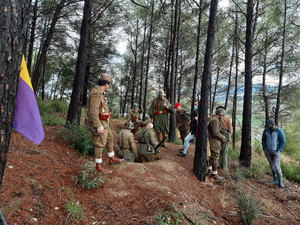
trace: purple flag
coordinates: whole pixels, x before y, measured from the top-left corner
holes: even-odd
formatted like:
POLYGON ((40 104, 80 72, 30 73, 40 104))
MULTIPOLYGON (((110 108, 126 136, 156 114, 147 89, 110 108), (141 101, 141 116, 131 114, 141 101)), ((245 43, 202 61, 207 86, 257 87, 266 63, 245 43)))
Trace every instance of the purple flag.
POLYGON ((13 128, 35 144, 40 144, 44 138, 44 132, 39 110, 38 107, 32 86, 25 60, 23 55, 22 59, 21 68, 18 86, 14 115, 13 128))

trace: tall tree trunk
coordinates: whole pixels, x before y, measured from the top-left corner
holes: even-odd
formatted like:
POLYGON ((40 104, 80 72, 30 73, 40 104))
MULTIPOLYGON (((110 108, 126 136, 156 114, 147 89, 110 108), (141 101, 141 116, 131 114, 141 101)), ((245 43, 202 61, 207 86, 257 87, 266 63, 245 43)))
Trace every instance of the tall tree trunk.
POLYGON ((67 123, 73 123, 80 124, 81 111, 83 96, 84 87, 86 70, 89 45, 89 36, 92 14, 91 16, 92 4, 92 0, 85 0, 84 4, 82 24, 80 34, 80 40, 76 65, 76 69, 73 84, 72 94, 67 116, 67 123))
POLYGON ((253 35, 252 31, 253 21, 253 11, 254 5, 253 0, 248 0, 247 4, 246 27, 246 32, 245 55, 245 84, 243 110, 242 132, 242 136, 240 156, 240 164, 245 167, 251 167, 251 127, 252 105, 252 56, 253 58, 252 49, 252 43, 253 35))
POLYGON ((184 65, 183 54, 181 53, 180 68, 178 83, 178 91, 177 98, 177 102, 180 102, 181 96, 181 91, 183 76, 183 71, 184 65))
POLYGON ((192 118, 192 113, 194 109, 194 103, 196 99, 197 83, 199 72, 199 64, 200 46, 200 38, 201 28, 202 12, 202 8, 203 0, 199 0, 199 9, 198 18, 197 33, 196 50, 196 51, 195 70, 193 86, 193 91, 191 105, 191 116, 192 118))
POLYGON ((266 122, 269 118, 269 99, 267 95, 266 94, 267 89, 266 84, 266 80, 267 62, 268 46, 267 41, 268 43, 268 32, 266 32, 265 41, 263 61, 263 76, 262 89, 262 93, 264 102, 265 116, 265 120, 266 122))
POLYGON ((235 47, 234 38, 233 40, 232 47, 232 51, 230 64, 229 75, 227 87, 226 94, 225 104, 224 105, 225 109, 227 109, 229 94, 230 94, 231 84, 232 70, 234 58, 234 45, 235 47))
POLYGON ((57 6, 56 6, 54 15, 53 16, 51 24, 45 40, 43 44, 42 45, 41 53, 35 65, 36 65, 33 74, 32 78, 32 83, 34 91, 37 92, 38 87, 41 74, 42 70, 42 66, 45 65, 47 52, 50 46, 50 43, 52 39, 55 29, 56 24, 58 20, 60 17, 61 12, 65 4, 65 1, 67 0, 61 0, 57 6))
POLYGON ((136 27, 137 31, 136 29, 135 44, 135 49, 132 51, 134 56, 134 60, 133 73, 132 85, 131 100, 131 108, 133 107, 134 101, 135 91, 136 85, 137 69, 137 57, 138 43, 139 27, 139 21, 137 17, 136 23, 136 27))
POLYGON ((215 98, 218 84, 220 71, 220 69, 218 66, 217 70, 217 74, 215 83, 214 88, 212 100, 211 111, 213 111, 215 102, 215 98))
MULTIPOLYGON (((148 19, 145 19, 144 24, 143 40, 142 45, 142 53, 140 74, 140 87, 139 102, 139 106, 141 106, 142 102, 142 98, 143 84, 143 80, 144 64, 145 47, 146 37, 147 20, 148 19)), ((146 110, 145 108, 144 111, 146 110)))
MULTIPOLYGON (((176 49, 177 35, 177 31, 178 25, 177 27, 178 19, 178 1, 180 0, 175 0, 174 19, 173 32, 171 46, 171 74, 170 85, 170 102, 173 106, 175 103, 175 98, 174 92, 176 92, 176 86, 175 79, 176 71, 175 73, 176 65, 175 59, 176 55, 176 49)), ((170 125, 168 139, 169 137, 169 142, 175 142, 176 136, 176 120, 175 113, 171 113, 170 118, 170 125)))
POLYGON ((284 68, 285 49, 286 30, 287 9, 287 4, 286 0, 284 0, 284 18, 282 30, 282 37, 281 56, 280 65, 279 82, 277 95, 277 99, 275 113, 275 124, 278 125, 279 125, 279 116, 281 99, 281 93, 283 76, 284 68))
POLYGON ((1 186, 4 174, 6 163, 6 159, 11 135, 17 88, 18 82, 24 45, 24 39, 27 26, 28 16, 28 12, 30 4, 29 0, 20 1, 8 0, 1 0, 0 3, 0 46, 0 104, 1 107, 0 114, 1 121, 0 126, 0 186, 1 186))
POLYGON ((35 0, 35 2, 33 8, 33 12, 31 28, 30 40, 28 52, 28 58, 27 62, 29 74, 31 74, 31 70, 32 60, 33 49, 35 37, 35 33, 37 17, 37 12, 38 0, 35 0))
POLYGON ((239 50, 238 35, 237 31, 238 27, 238 13, 236 9, 236 13, 235 18, 236 16, 235 25, 235 35, 234 39, 235 47, 235 80, 234 93, 232 111, 232 124, 233 128, 232 141, 232 146, 235 150, 236 138, 236 120, 237 102, 238 83, 238 76, 239 58, 239 50))
POLYGON ((179 4, 178 9, 178 17, 176 35, 176 44, 175 65, 175 76, 174 80, 175 84, 174 89, 175 87, 174 93, 173 91, 174 97, 174 104, 176 100, 176 95, 178 74, 178 65, 179 49, 180 32, 181 15, 181 1, 179 1, 178 4, 179 4))
POLYGON ((211 75, 211 69, 212 61, 213 53, 212 55, 215 33, 215 23, 217 11, 218 0, 211 0, 210 13, 209 17, 207 37, 206 48, 202 78, 201 93, 201 97, 199 106, 198 111, 198 135, 196 139, 196 146, 194 160, 193 171, 197 177, 201 181, 205 181, 206 173, 206 162, 207 140, 207 131, 208 109, 208 94, 209 82, 211 75))
POLYGON ((154 0, 152 0, 151 3, 151 9, 150 26, 149 30, 148 47, 148 51, 146 64, 146 68, 145 85, 144 93, 143 108, 144 109, 143 116, 143 120, 145 120, 146 112, 146 102, 147 98, 148 80, 149 67, 150 59, 151 48, 152 38, 153 21, 154 11, 154 0))

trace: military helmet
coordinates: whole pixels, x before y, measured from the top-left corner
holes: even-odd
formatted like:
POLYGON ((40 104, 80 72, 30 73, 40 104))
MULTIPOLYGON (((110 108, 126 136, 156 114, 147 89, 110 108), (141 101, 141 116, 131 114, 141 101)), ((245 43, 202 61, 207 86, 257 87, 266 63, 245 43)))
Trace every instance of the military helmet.
POLYGON ((136 103, 134 103, 133 106, 133 108, 138 107, 140 106, 136 103))
POLYGON ((166 96, 166 95, 163 90, 159 90, 158 93, 159 96, 166 96))
POLYGON ((134 124, 130 121, 129 121, 125 123, 125 128, 130 129, 130 130, 134 129, 134 124))

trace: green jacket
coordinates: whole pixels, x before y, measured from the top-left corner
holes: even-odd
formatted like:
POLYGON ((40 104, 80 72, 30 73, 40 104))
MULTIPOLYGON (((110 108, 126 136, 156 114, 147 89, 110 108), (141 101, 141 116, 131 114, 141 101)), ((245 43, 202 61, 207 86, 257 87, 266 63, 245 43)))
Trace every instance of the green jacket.
POLYGON ((164 132, 168 133, 169 129, 169 113, 172 112, 172 106, 166 98, 162 99, 163 98, 158 98, 154 99, 148 111, 149 116, 153 119, 153 123, 155 131, 155 132, 160 133, 164 132))
POLYGON ((152 129, 144 127, 139 133, 137 138, 140 144, 139 153, 140 154, 145 155, 149 154, 153 154, 153 152, 154 148, 157 144, 154 137, 154 133, 153 133, 152 129))

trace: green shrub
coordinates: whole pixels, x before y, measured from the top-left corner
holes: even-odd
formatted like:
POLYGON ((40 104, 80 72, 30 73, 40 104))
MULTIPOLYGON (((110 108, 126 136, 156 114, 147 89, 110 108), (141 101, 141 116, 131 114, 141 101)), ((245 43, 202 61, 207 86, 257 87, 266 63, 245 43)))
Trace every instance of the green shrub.
POLYGON ((249 195, 247 193, 240 190, 238 190, 236 195, 236 199, 238 207, 238 209, 237 213, 243 225, 251 225, 254 220, 257 219, 261 210, 261 203, 255 200, 249 195))
POLYGON ((86 221, 87 219, 85 215, 83 206, 80 205, 78 201, 77 203, 74 199, 72 200, 67 202, 66 205, 67 212, 68 212, 70 216, 70 220, 77 223, 81 221, 86 221))
POLYGON ((235 160, 239 159, 239 155, 240 155, 239 151, 236 149, 234 149, 230 147, 228 149, 228 158, 231 160, 235 160))
POLYGON ((291 181, 300 182, 300 166, 299 164, 291 163, 286 163, 282 162, 281 164, 282 172, 284 176, 285 177, 289 180, 291 181))
POLYGON ((94 148, 92 142, 91 134, 90 133, 86 128, 76 124, 69 124, 67 127, 67 128, 63 137, 66 141, 70 143, 72 148, 77 149, 82 153, 85 154, 94 154, 94 148))
POLYGON ((81 167, 81 174, 78 176, 73 176, 72 178, 75 182, 80 184, 84 189, 91 189, 99 187, 103 181, 103 180, 96 170, 95 167, 94 163, 87 161, 81 167))
POLYGON ((157 215, 156 214, 155 219, 157 223, 157 225, 176 225, 180 224, 180 223, 183 218, 183 214, 179 211, 177 209, 174 204, 167 203, 166 205, 166 209, 162 211, 157 215))
POLYGON ((44 114, 42 117, 42 122, 45 127, 47 125, 51 126, 64 125, 66 121, 64 118, 57 117, 51 114, 44 114))
POLYGON ((50 106, 53 111, 59 113, 67 113, 68 107, 68 106, 65 102, 57 100, 54 100, 50 102, 50 106))

